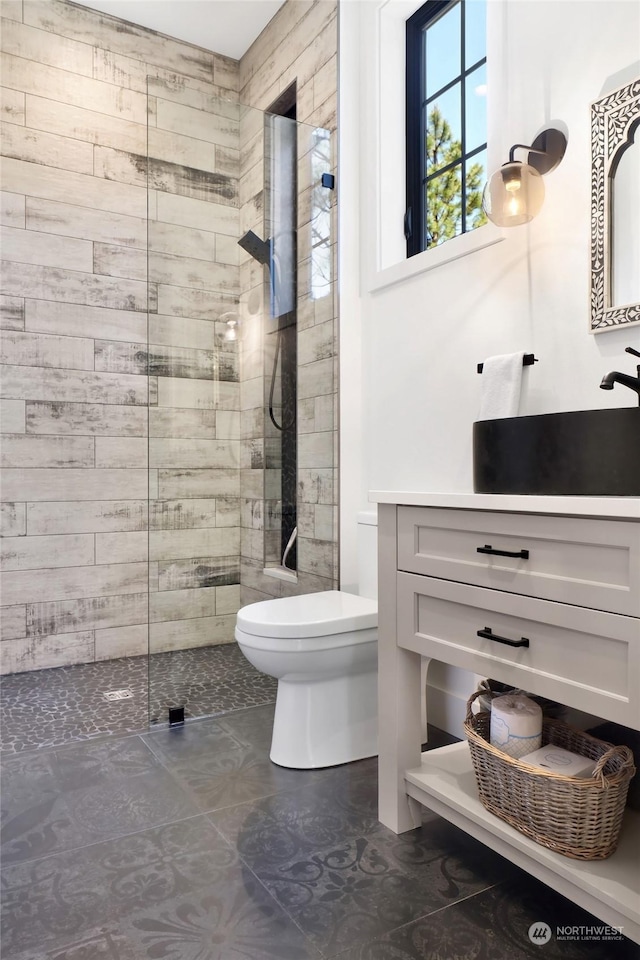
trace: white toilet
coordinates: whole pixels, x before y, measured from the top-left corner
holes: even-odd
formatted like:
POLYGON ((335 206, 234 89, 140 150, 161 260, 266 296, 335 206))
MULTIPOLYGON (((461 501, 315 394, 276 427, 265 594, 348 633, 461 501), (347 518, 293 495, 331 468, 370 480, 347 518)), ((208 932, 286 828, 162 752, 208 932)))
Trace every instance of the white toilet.
MULTIPOLYGON (((377 600, 343 591, 325 592, 262 601, 245 606, 238 612, 235 637, 244 655, 259 670, 278 679, 276 705, 270 757, 273 762, 284 767, 304 769, 337 765, 377 754, 377 600)), ((375 548, 365 552, 375 570, 375 548)), ((369 520, 366 535, 375 538, 376 530, 369 520)), ((375 575, 367 581, 375 592, 375 575)))

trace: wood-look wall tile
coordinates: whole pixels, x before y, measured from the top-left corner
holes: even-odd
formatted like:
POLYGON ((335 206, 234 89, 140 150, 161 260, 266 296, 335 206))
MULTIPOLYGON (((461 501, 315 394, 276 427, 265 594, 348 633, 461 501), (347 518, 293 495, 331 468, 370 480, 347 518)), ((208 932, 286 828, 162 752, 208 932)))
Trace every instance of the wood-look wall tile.
POLYGON ((148 69, 146 64, 139 59, 135 59, 98 46, 93 46, 93 75, 95 79, 142 92, 147 93, 147 77, 148 69))
POLYGON ((157 195, 157 217, 158 221, 226 235, 236 238, 240 235, 240 218, 239 207, 160 191, 157 195))
POLYGON ((2 0, 2 18, 6 18, 8 20, 22 21, 23 15, 23 4, 22 0, 2 0))
POLYGON ((87 501, 30 502, 26 504, 27 510, 27 531, 30 536, 58 534, 142 531, 147 530, 148 518, 148 509, 147 500, 131 500, 87 501))
POLYGON ((92 631, 70 634, 62 634, 51 637, 8 640, 0 645, 0 674, 4 675, 90 662, 94 660, 94 636, 92 631))
POLYGON ((297 563, 299 571, 330 579, 333 574, 333 556, 332 543, 313 539, 308 539, 300 537, 297 542, 297 563))
POLYGON ((221 294, 214 291, 195 289, 165 284, 160 284, 158 290, 158 314, 203 320, 214 321, 225 312, 237 310, 237 298, 232 295, 221 294))
POLYGON ((95 660, 97 661, 134 656, 143 656, 147 654, 149 649, 148 634, 148 627, 146 623, 136 625, 97 630, 95 634, 95 660))
MULTIPOLYGON (((66 71, 91 77, 93 65, 92 47, 85 43, 79 43, 51 32, 37 29, 25 24, 6 21, 3 25, 0 41, 2 51, 37 63, 62 68, 66 71)), ((7 3, 3 0, 2 7, 2 15, 6 17, 5 8, 7 3)))
POLYGON ((20 400, 0 400, 0 434, 18 434, 25 433, 26 427, 26 417, 25 402, 20 400))
POLYGON ((69 171, 59 170, 6 157, 3 161, 3 178, 4 188, 13 192, 55 201, 68 202, 72 197, 75 204, 113 213, 121 213, 137 217, 146 217, 146 190, 144 186, 125 184, 110 180, 69 171))
MULTIPOLYGON (((218 591, 231 588, 222 588, 211 587, 207 588, 160 591, 150 596, 149 609, 149 617, 151 622, 164 622, 192 618, 211 617, 216 615, 216 603, 218 591)), ((219 612, 226 614, 233 612, 229 609, 224 609, 219 612)))
POLYGON ((236 355, 198 349, 151 344, 147 349, 136 344, 97 340, 95 348, 95 370, 129 373, 147 373, 151 376, 160 377, 229 381, 234 382, 238 380, 237 359, 236 355))
POLYGON ((245 587, 256 590, 271 597, 278 597, 282 595, 282 591, 283 581, 273 578, 264 576, 263 572, 264 564, 264 560, 256 560, 243 557, 240 564, 241 572, 242 593, 245 587))
POLYGON ((153 438, 166 437, 171 437, 214 439, 216 435, 216 421, 221 412, 210 409, 194 409, 168 408, 158 407, 149 411, 149 436, 153 438))
POLYGON ((26 507, 25 503, 17 502, 5 502, 0 505, 0 537, 22 537, 26 535, 26 507))
POLYGON ((240 583, 240 571, 239 560, 237 555, 223 558, 212 558, 202 557, 159 563, 159 591, 169 591, 220 586, 240 583))
POLYGON ((60 234, 69 237, 111 243, 145 250, 147 245, 146 220, 140 217, 132 217, 119 213, 111 213, 74 205, 28 197, 26 201, 26 227, 45 233, 60 234))
POLYGON ((302 502, 331 504, 335 503, 334 482, 334 474, 332 469, 310 469, 304 468, 298 470, 298 499, 302 502))
POLYGON ((216 53, 213 64, 214 82, 220 87, 233 92, 237 92, 239 84, 239 62, 229 57, 227 57, 216 53))
POLYGON ((48 569, 66 566, 82 566, 94 563, 94 544, 92 535, 66 535, 62 536, 28 537, 24 536, 4 538, 0 544, 0 569, 8 571, 48 569))
POLYGON ((140 310, 99 307, 49 300, 38 300, 28 299, 15 302, 23 305, 22 312, 27 315, 23 323, 26 330, 41 333, 57 334, 72 337, 81 333, 86 338, 132 341, 142 344, 147 343, 147 314, 140 310))
POLYGON ((158 500, 150 502, 150 530, 173 530, 214 527, 218 525, 216 521, 216 499, 195 498, 180 500, 158 500))
POLYGON ((2 246, 2 256, 5 261, 17 261, 21 263, 34 264, 50 267, 58 267, 75 271, 92 272, 92 244, 88 241, 63 237, 53 237, 49 234, 3 226, 0 230, 0 242, 2 246))
MULTIPOLYGON (((45 90, 51 102, 72 107, 89 109, 106 118, 120 118, 142 125, 146 124, 146 98, 144 94, 92 78, 92 49, 83 44, 75 46, 75 50, 82 51, 85 59, 86 76, 53 66, 37 57, 25 58, 29 51, 18 48, 20 56, 4 52, 3 61, 3 82, 8 86, 39 98, 45 90)), ((54 34, 51 41, 41 35, 40 45, 53 51, 62 38, 54 34)), ((29 35, 38 37, 39 31, 31 30, 29 35)), ((75 130, 75 125, 69 125, 68 130, 75 130)))
POLYGON ((302 365, 330 358, 334 356, 336 352, 335 327, 333 320, 329 320, 299 332, 298 339, 298 362, 302 365))
POLYGON ((151 438, 149 444, 150 467, 181 469, 214 468, 239 468, 240 441, 223 440, 162 438, 151 438))
POLYGON ((240 437, 240 411, 219 410, 217 414, 216 427, 216 437, 221 440, 238 440, 240 437))
POLYGON ((147 471, 142 469, 67 469, 63 470, 55 469, 4 469, 2 476, 4 496, 8 501, 41 501, 102 500, 106 490, 115 499, 127 499, 138 500, 147 498, 148 484, 147 471))
POLYGON ((180 346, 199 350, 212 351, 216 346, 218 337, 217 336, 215 323, 209 320, 196 320, 184 317, 177 317, 157 315, 151 315, 149 319, 149 342, 156 345, 169 346, 180 346))
POLYGON ((94 175, 109 180, 140 187, 146 190, 148 175, 148 164, 145 152, 138 153, 97 144, 93 146, 94 166, 94 175))
POLYGON ((165 561, 177 559, 189 559, 195 557, 224 557, 239 553, 239 529, 227 527, 181 530, 158 530, 149 532, 149 556, 151 560, 165 561))
POLYGON ((77 599, 104 596, 132 594, 146 592, 148 588, 148 563, 121 563, 112 565, 95 565, 39 570, 36 578, 32 571, 17 571, 3 573, 3 601, 7 605, 55 600, 77 599))
POLYGON ((203 290, 214 290, 224 294, 233 295, 239 290, 239 278, 237 268, 227 264, 220 264, 199 259, 190 258, 180 255, 174 255, 152 251, 149 255, 149 280, 164 284, 171 284, 184 287, 194 287, 203 290))
POLYGON ((95 438, 95 467, 100 468, 146 468, 148 464, 148 442, 146 438, 100 436, 95 438))
POLYGON ((235 616, 221 616, 219 617, 209 617, 153 623, 149 627, 149 648, 151 654, 233 642, 235 623, 235 616))
POLYGON ((331 358, 313 362, 300 367, 298 371, 298 395, 301 399, 334 393, 334 365, 331 358))
POLYGON ((158 405, 166 407, 237 410, 239 406, 239 384, 231 382, 160 377, 158 381, 158 405))
POLYGON ((24 298, 0 296, 0 329, 5 330, 20 330, 24 329, 25 319, 25 311, 24 298))
POLYGON ((149 557, 148 535, 146 531, 137 532, 109 533, 96 533, 95 538, 95 554, 96 564, 134 563, 147 561, 149 557))
MULTIPOLYGON (((239 122, 240 106, 234 103, 224 106, 224 101, 220 101, 220 113, 213 112, 214 100, 210 101, 208 110, 197 109, 191 106, 158 97, 157 104, 157 129, 180 135, 183 140, 195 139, 212 144, 219 144, 226 147, 237 149, 239 144, 239 122)), ((204 154, 210 164, 213 152, 209 146, 204 154)), ((167 143, 174 142, 166 138, 167 143)), ((208 165, 203 169, 209 169, 208 165)))
POLYGON ((203 260, 213 261, 216 256, 216 238, 215 233, 205 230, 158 221, 149 223, 148 233, 150 253, 168 253, 203 260))
POLYGON ((26 431, 30 434, 127 436, 143 437, 147 436, 148 413, 146 408, 141 406, 123 406, 102 404, 54 402, 35 402, 31 401, 26 404, 26 431))
POLYGON ((240 584, 216 587, 216 612, 218 615, 229 614, 236 614, 240 607, 240 584))
POLYGON ((145 623, 148 616, 148 595, 143 593, 118 596, 100 597, 63 601, 26 604, 26 633, 20 636, 35 637, 145 623))
POLYGON ((240 500, 236 497, 218 497, 216 500, 216 526, 220 527, 227 526, 235 527, 240 525, 240 500))
POLYGON ((25 95, 23 92, 9 88, 10 87, 0 86, 0 114, 3 120, 16 125, 25 125, 25 95))
POLYGON ((214 54, 147 29, 87 8, 67 4, 62 0, 30 0, 24 12, 24 22, 88 44, 95 44, 96 36, 100 36, 100 46, 121 54, 204 80, 212 78, 214 54))
POLYGON ((119 310, 134 310, 140 312, 147 312, 147 284, 139 281, 97 276, 79 271, 22 263, 3 262, 3 274, 6 293, 11 296, 33 296, 34 290, 38 290, 41 295, 39 299, 69 302, 90 306, 109 307, 119 310))
MULTIPOLYGON (((237 208, 238 198, 238 182, 235 178, 212 171, 153 156, 148 160, 148 181, 151 188, 157 190, 199 200, 212 201, 221 204, 227 203, 237 208)), ((156 150, 161 147, 156 143, 156 150)))
POLYGON ((2 191, 0 194, 0 222, 5 226, 24 229, 26 221, 25 212, 25 197, 21 195, 2 191))
POLYGON ((39 437, 18 434, 3 436, 0 450, 0 463, 2 467, 21 469, 38 468, 73 468, 94 466, 94 439, 89 437, 57 436, 39 437))
POLYGON ((78 139, 90 144, 115 147, 136 153, 144 153, 146 142, 146 124, 136 122, 38 96, 26 94, 26 125, 32 128, 64 136, 71 130, 78 139))
POLYGON ((130 247, 101 243, 93 243, 93 272, 97 274, 146 281, 147 277, 147 251, 143 249, 134 249, 130 247))
POLYGON ((41 366, 70 369, 93 370, 94 340, 77 337, 45 335, 19 331, 21 332, 5 332, 0 343, 0 362, 14 365, 41 366))
POLYGON ((86 371, 60 370, 12 365, 3 365, 1 390, 3 398, 47 401, 88 402, 147 405, 147 385, 145 377, 123 374, 96 373, 86 371))
POLYGON ((93 155, 93 148, 91 144, 56 133, 50 133, 10 123, 3 123, 1 131, 2 139, 2 156, 9 158, 85 174, 92 175, 93 155))
POLYGON ((297 452, 298 464, 300 468, 328 468, 334 465, 334 456, 333 443, 334 435, 332 431, 320 433, 299 435, 297 452))
POLYGON ((5 606, 0 609, 0 641, 20 638, 26 637, 26 605, 16 605, 14 606, 5 606))
MULTIPOLYGON (((229 97, 229 90, 209 80, 204 82, 178 73, 165 71, 154 67, 148 79, 148 89, 149 95, 162 99, 169 100, 204 111, 218 113, 223 116, 238 117, 238 98, 229 97)), ((221 56, 214 53, 214 64, 221 56)))

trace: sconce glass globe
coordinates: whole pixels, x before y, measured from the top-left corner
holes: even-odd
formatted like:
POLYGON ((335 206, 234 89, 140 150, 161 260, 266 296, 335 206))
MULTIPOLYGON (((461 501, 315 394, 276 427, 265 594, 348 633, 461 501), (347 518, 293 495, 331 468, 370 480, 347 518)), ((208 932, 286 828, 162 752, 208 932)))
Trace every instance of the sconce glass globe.
POLYGON ((512 161, 503 165, 488 181, 483 191, 482 207, 488 218, 498 226, 507 227, 520 225, 530 221, 539 213, 544 200, 545 190, 542 175, 530 164, 517 161, 512 161))

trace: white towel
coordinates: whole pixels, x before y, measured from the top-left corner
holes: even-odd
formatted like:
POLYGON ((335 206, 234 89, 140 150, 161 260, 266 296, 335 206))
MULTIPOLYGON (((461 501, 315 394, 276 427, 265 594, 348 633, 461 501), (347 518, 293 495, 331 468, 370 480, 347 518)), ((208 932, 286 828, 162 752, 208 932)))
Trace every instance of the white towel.
POLYGON ((481 397, 479 420, 503 418, 517 416, 519 407, 523 365, 524 351, 490 357, 483 363, 481 397))

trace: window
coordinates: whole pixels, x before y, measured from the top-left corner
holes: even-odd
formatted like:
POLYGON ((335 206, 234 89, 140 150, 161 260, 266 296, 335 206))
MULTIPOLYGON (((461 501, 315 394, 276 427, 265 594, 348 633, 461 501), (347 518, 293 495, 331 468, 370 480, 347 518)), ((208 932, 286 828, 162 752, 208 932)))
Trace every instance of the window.
POLYGON ((486 0, 429 0, 407 22, 406 32, 407 52, 406 119, 407 141, 407 208, 405 216, 405 235, 409 257, 487 223, 481 207, 482 191, 486 177, 486 0))

